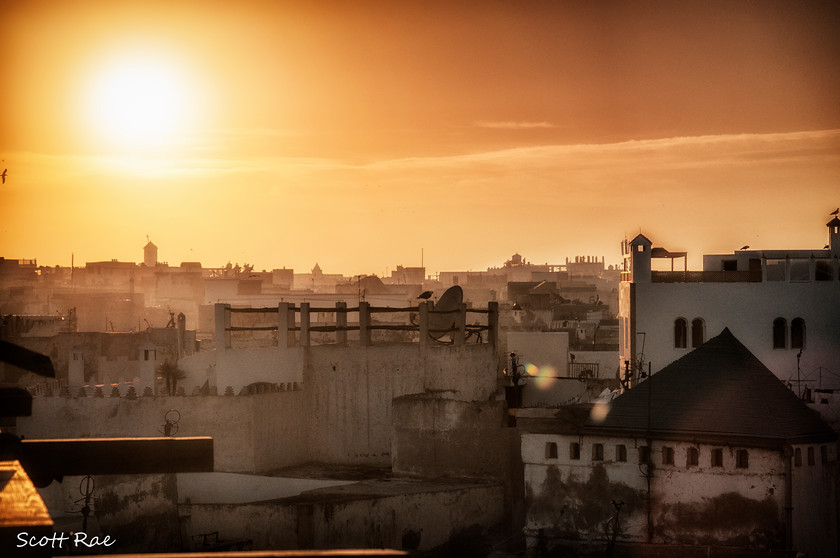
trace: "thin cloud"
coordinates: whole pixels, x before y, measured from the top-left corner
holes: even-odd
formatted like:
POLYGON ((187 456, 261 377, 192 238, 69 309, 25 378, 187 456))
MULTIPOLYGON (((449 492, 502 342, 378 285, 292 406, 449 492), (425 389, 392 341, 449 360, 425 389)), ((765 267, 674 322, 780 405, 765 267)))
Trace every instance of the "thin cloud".
POLYGON ((559 127, 548 122, 508 121, 478 121, 474 123, 474 127, 493 129, 519 130, 536 129, 551 129, 559 127))

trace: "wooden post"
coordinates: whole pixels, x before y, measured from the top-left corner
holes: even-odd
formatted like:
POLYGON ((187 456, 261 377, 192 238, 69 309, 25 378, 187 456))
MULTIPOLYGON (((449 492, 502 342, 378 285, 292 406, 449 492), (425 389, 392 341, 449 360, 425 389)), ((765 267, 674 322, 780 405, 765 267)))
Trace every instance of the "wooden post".
POLYGON ((462 302, 455 317, 455 327, 456 331, 449 334, 454 337, 453 341, 455 346, 460 346, 464 345, 466 334, 466 311, 467 307, 465 303, 462 302))
POLYGON ((300 306, 300 345, 306 347, 310 346, 310 303, 306 302, 302 302, 300 306))
POLYGON ((499 319, 498 302, 494 301, 488 302, 488 343, 494 346, 497 343, 499 319))
POLYGON ((231 338, 229 329, 231 321, 230 304, 218 303, 215 306, 215 333, 216 351, 222 351, 231 347, 231 338))
POLYGON ((285 348, 294 346, 294 333, 292 329, 294 326, 294 308, 292 304, 285 302, 278 303, 278 348, 285 348))
MULTIPOLYGON (((336 326, 339 328, 345 328, 347 325, 347 303, 343 301, 336 302, 336 326)), ((347 331, 344 329, 338 329, 336 332, 336 342, 342 345, 346 345, 347 341, 347 331)))
POLYGON ((370 303, 366 302, 359 302, 359 330, 360 346, 368 346, 371 344, 370 323, 370 303))
POLYGON ((419 342, 421 355, 425 354, 425 350, 429 341, 429 310, 432 303, 427 301, 419 303, 419 342))

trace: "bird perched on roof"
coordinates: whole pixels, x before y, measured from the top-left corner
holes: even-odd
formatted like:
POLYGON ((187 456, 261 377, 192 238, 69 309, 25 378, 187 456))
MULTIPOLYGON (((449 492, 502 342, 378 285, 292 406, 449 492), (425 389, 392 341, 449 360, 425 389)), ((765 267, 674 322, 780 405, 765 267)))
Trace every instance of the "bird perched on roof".
MULTIPOLYGON (((832 215, 837 216, 840 212, 840 208, 838 208, 829 214, 832 215)), ((5 170, 4 172, 4 177, 5 175, 5 170)))
POLYGON ((423 291, 417 298, 417 299, 421 299, 428 300, 433 295, 433 291, 423 291))
POLYGON ((741 247, 740 250, 746 250, 750 248, 750 246, 749 245, 745 245, 741 247))
POLYGON ((4 169, 4 170, 0 176, 1 178, 2 176, 2 184, 5 184, 5 182, 7 174, 7 169, 4 169))

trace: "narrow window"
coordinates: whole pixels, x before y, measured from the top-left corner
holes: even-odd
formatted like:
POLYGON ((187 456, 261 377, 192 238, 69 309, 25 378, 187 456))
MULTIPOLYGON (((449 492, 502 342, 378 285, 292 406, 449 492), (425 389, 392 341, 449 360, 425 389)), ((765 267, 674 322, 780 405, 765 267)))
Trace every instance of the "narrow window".
POLYGON ((795 318, 791 323, 791 349, 803 349, 805 344, 805 321, 801 318, 795 318))
POLYGON ((686 451, 686 467, 699 466, 699 452, 697 448, 693 447, 689 447, 686 451))
POLYGON ((687 324, 686 320, 682 318, 678 318, 674 323, 674 348, 686 348, 687 344, 687 324))
POLYGON ((736 468, 749 468, 749 455, 747 450, 741 449, 736 451, 736 468))
POLYGON ((550 459, 556 459, 558 456, 557 448, 557 444, 553 442, 547 442, 545 446, 545 458, 550 459))
POLYGON ((674 449, 671 447, 662 447, 662 465, 674 465, 674 449))
POLYGON ((802 459, 801 448, 795 448, 794 453, 794 465, 798 467, 803 465, 802 464, 802 459))
POLYGON ((723 467, 723 450, 719 448, 712 450, 711 455, 711 467, 723 467))
POLYGON ((772 332, 773 344, 773 349, 782 349, 786 348, 787 326, 787 321, 783 318, 776 318, 773 323, 773 328, 772 332))
POLYGON ((648 446, 641 446, 638 448, 639 456, 639 463, 646 464, 650 462, 650 455, 648 446))
POLYGON ((828 463, 828 447, 826 446, 822 446, 820 447, 821 459, 821 463, 826 464, 824 463, 828 463))
POLYGON ((705 335, 704 330, 704 321, 699 318, 695 318, 692 322, 692 327, 691 331, 692 339, 692 348, 696 348, 702 345, 704 342, 705 335))
POLYGON ((814 447, 808 447, 807 457, 808 461, 808 465, 811 466, 815 465, 815 456, 814 447))
POLYGON ((616 446, 616 462, 626 462, 627 460, 626 446, 624 444, 620 444, 616 446))
POLYGON ((604 457, 603 444, 599 443, 595 443, 592 447, 592 461, 603 461, 604 457))
POLYGON ((570 460, 580 460, 580 444, 573 441, 570 445, 570 460))

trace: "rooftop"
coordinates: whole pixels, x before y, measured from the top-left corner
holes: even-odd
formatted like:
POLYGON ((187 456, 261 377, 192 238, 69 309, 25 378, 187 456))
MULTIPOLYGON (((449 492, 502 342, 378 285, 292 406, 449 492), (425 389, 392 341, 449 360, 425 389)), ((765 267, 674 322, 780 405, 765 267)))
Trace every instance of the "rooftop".
POLYGON ((615 399, 611 404, 607 416, 600 422, 588 419, 586 427, 636 434, 650 432, 655 436, 746 438, 759 445, 776 446, 797 443, 819 443, 836 439, 836 433, 752 354, 728 329, 615 399))

